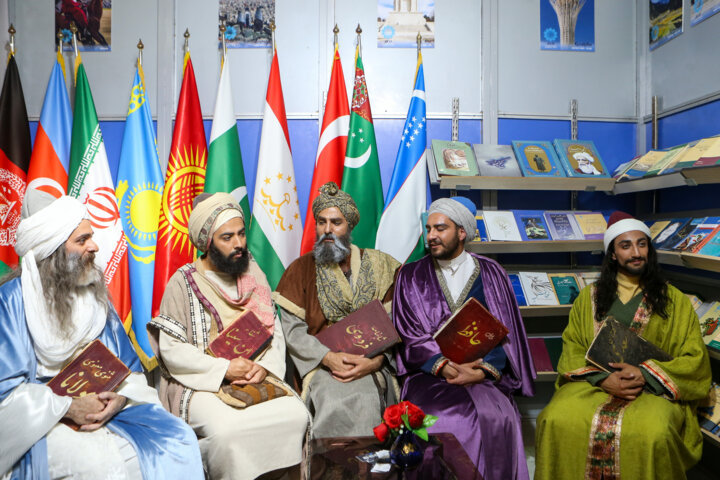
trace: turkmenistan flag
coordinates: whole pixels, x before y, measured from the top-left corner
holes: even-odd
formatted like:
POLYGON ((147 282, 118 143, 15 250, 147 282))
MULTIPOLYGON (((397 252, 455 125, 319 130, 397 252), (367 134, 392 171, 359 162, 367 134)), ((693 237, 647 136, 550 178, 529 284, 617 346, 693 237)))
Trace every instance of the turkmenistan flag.
POLYGON ((352 231, 353 243, 362 248, 374 248, 378 224, 381 216, 384 204, 381 177, 376 142, 367 86, 359 45, 356 49, 356 64, 347 147, 342 180, 342 189, 354 199, 360 212, 360 220, 358 224, 352 231))
POLYGON ((224 192, 231 193, 241 206, 245 219, 250 220, 250 212, 238 133, 232 101, 229 60, 226 56, 223 63, 216 100, 209 149, 204 191, 209 193, 224 192))
POLYGON ((80 62, 77 68, 74 116, 70 153, 68 195, 77 198, 86 205, 88 216, 94 231, 93 239, 98 245, 95 262, 102 270, 115 308, 127 331, 131 328, 131 310, 127 248, 121 222, 117 200, 93 98, 83 64, 80 62))

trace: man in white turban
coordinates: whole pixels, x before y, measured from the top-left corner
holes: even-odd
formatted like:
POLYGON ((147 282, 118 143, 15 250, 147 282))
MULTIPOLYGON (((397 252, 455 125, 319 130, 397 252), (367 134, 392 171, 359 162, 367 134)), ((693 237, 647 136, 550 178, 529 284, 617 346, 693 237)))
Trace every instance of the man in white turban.
POLYGON ((156 391, 148 386, 139 360, 108 297, 102 273, 93 263, 97 250, 90 221, 85 218, 85 206, 74 198, 65 196, 57 199, 38 190, 29 190, 25 198, 15 248, 22 261, 20 266, 3 279, 0 288, 0 343, 3 347, 0 376, 0 476, 10 473, 12 478, 202 478, 202 467, 197 441, 192 431, 161 408, 156 391), (114 391, 76 397, 58 396, 46 385, 83 347, 97 338, 133 372, 114 391), (77 432, 61 422, 65 418, 81 426, 77 432))
POLYGON ((197 433, 204 462, 210 477, 220 479, 253 479, 265 473, 299 464, 311 416, 302 402, 282 380, 285 374, 285 342, 266 277, 246 248, 245 224, 241 208, 233 196, 227 193, 201 194, 196 198, 189 219, 190 241, 202 254, 196 261, 180 267, 170 279, 163 295, 158 316, 148 325, 150 341, 164 373, 158 387, 163 404, 169 411, 185 420, 197 433), (252 360, 238 356, 230 360, 209 355, 205 350, 214 339, 246 310, 252 311, 272 338, 269 347, 252 360))
POLYGON ((414 403, 427 413, 438 416, 438 421, 430 428, 431 432, 453 432, 485 479, 528 479, 528 472, 524 454, 519 414, 513 396, 517 394, 529 396, 534 393, 533 379, 535 371, 530 356, 523 324, 508 276, 504 269, 494 260, 467 252, 464 247, 474 238, 476 230, 476 208, 472 201, 462 196, 435 200, 430 207, 426 226, 430 255, 402 267, 397 277, 393 307, 393 317, 396 328, 403 341, 397 355, 398 373, 404 379, 401 397, 414 403), (505 340, 485 356, 463 364, 455 363, 446 358, 433 336, 449 317, 454 314, 471 296, 482 304, 510 330, 505 340))

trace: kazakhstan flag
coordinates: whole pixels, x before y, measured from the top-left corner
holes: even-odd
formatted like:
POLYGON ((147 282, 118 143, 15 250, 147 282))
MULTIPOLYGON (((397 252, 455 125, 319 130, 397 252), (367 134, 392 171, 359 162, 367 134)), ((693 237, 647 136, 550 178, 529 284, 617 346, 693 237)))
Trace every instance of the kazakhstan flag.
POLYGON ((138 65, 130 96, 129 107, 123 139, 118 171, 116 192, 121 220, 127 241, 132 309, 132 322, 128 333, 144 366, 149 370, 156 366, 157 362, 149 343, 146 326, 151 319, 151 307, 153 291, 154 266, 159 214, 164 182, 158 158, 156 139, 149 106, 146 95, 142 66, 138 65))

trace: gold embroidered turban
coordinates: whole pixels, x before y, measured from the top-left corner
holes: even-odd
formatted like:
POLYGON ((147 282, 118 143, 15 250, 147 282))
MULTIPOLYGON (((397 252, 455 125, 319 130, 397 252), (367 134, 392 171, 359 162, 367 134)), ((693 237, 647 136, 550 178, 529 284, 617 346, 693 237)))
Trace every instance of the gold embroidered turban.
POLYGON ((358 209, 354 201, 350 195, 340 189, 335 182, 328 182, 319 189, 320 193, 313 202, 312 207, 313 214, 316 220, 319 213, 328 208, 335 207, 339 209, 345 218, 351 230, 358 224, 360 218, 358 209))

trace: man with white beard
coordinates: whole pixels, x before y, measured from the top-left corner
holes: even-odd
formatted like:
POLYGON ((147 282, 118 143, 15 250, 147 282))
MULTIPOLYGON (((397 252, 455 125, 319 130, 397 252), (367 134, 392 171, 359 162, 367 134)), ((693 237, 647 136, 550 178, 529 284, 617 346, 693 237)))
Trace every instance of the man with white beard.
POLYGON ((375 299, 381 300, 389 312, 391 305, 395 272, 401 265, 390 256, 377 250, 359 248, 351 243, 350 233, 359 220, 359 213, 354 201, 332 181, 320 187, 320 194, 313 202, 312 209, 316 224, 316 242, 314 250, 295 260, 284 273, 272 298, 281 308, 281 319, 289 353, 302 380, 302 396, 314 417, 313 434, 315 438, 341 436, 368 435, 380 421, 385 407, 395 402, 397 397, 394 360, 389 350, 372 358, 332 351, 315 338, 316 334, 375 299))
POLYGON ((204 478, 197 439, 191 429, 162 408, 155 390, 148 386, 139 360, 109 299, 102 272, 93 264, 97 247, 84 205, 74 198, 65 196, 58 199, 37 190, 29 190, 25 198, 15 248, 22 261, 21 265, 5 278, 0 288, 0 343, 3 347, 0 377, 0 478, 109 478, 126 479, 204 478), (57 396, 46 384, 83 348, 97 338, 132 371, 116 391, 75 397, 57 396), (81 425, 77 432, 61 422, 65 418, 81 425))

